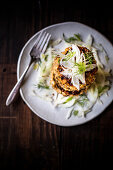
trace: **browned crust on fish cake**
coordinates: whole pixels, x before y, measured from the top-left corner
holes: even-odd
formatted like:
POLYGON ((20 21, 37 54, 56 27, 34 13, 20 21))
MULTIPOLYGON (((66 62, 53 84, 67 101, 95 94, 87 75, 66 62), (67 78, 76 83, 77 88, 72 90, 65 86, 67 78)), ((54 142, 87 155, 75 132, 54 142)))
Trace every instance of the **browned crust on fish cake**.
MULTIPOLYGON (((77 89, 71 82, 71 78, 67 77, 60 73, 63 71, 63 66, 60 65, 60 58, 61 57, 57 56, 56 57, 54 60, 51 71, 51 78, 50 83, 55 90, 59 93, 65 96, 73 96, 82 94, 87 91, 87 90, 90 86, 95 80, 95 75, 97 71, 97 67, 90 71, 85 72, 85 78, 86 82, 84 85, 80 80, 80 90, 77 89)), ((80 51, 81 52, 85 53, 86 52, 91 52, 85 47, 79 47, 80 51)), ((65 51, 67 53, 69 48, 67 49, 63 52, 64 55, 65 51)), ((96 63, 95 59, 93 59, 93 64, 96 63)))

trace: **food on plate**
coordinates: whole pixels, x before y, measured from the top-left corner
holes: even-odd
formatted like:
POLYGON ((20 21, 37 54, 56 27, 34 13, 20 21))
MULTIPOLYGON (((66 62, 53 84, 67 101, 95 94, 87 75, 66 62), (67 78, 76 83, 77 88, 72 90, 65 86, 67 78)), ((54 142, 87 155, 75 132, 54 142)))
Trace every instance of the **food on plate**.
POLYGON ((36 76, 37 80, 33 84, 33 94, 38 97, 51 103, 53 107, 61 109, 62 108, 66 109, 67 114, 66 115, 66 119, 72 118, 73 116, 82 117, 86 116, 88 112, 92 110, 96 102, 100 102, 102 104, 101 96, 107 94, 110 87, 110 82, 109 78, 110 76, 109 59, 105 50, 101 44, 96 43, 96 39, 94 42, 92 35, 88 35, 85 41, 83 41, 80 34, 74 34, 74 36, 67 38, 63 33, 63 39, 59 39, 50 43, 45 53, 40 55, 40 63, 34 63, 34 70, 36 70, 36 76))
POLYGON ((65 49, 65 51, 61 53, 61 55, 56 56, 53 62, 52 67, 51 76, 51 80, 50 82, 52 86, 57 92, 62 94, 64 96, 73 96, 82 94, 85 92, 87 92, 87 90, 95 80, 95 76, 97 72, 98 68, 92 52, 85 47, 83 47, 77 46, 72 44, 72 46, 65 49))

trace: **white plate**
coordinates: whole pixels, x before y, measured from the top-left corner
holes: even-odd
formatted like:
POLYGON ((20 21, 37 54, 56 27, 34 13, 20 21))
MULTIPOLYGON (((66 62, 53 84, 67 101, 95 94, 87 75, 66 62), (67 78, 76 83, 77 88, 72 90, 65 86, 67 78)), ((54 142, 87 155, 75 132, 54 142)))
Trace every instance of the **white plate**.
MULTIPOLYGON (((101 98, 104 104, 102 106, 101 104, 97 102, 94 106, 91 112, 87 114, 86 118, 80 118, 73 116, 69 119, 67 121, 66 116, 67 109, 62 109, 61 110, 57 109, 54 108, 51 103, 44 101, 41 99, 37 97, 32 95, 31 90, 32 89, 34 80, 36 80, 36 71, 34 71, 32 67, 31 68, 26 76, 26 78, 25 82, 20 91, 20 93, 23 99, 30 109, 37 115, 43 119, 51 123, 62 126, 72 126, 82 124, 94 118, 104 111, 107 106, 113 101, 113 79, 112 82, 112 86, 108 93, 109 95, 110 96, 103 95, 101 98)), ((57 24, 44 28, 43 30, 45 30, 51 34, 52 35, 52 39, 55 39, 62 38, 62 34, 65 33, 66 37, 73 36, 74 33, 80 33, 83 39, 83 42, 87 36, 87 35, 92 34, 96 43, 102 44, 108 55, 110 59, 109 62, 110 67, 112 70, 113 60, 113 47, 111 43, 101 34, 97 31, 83 24, 75 22, 67 22, 63 23, 57 24)), ((19 56, 17 70, 17 79, 19 79, 20 75, 21 75, 28 64, 30 59, 29 53, 32 47, 34 42, 38 36, 39 32, 38 32, 26 43, 21 52, 19 56)))

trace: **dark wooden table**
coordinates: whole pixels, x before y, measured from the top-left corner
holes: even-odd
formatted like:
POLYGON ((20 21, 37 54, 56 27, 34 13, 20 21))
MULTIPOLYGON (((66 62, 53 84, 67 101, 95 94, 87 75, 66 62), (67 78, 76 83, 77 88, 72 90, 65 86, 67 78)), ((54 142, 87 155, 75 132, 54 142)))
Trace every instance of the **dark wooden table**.
POLYGON ((74 5, 70 0, 69 2, 42 0, 35 0, 27 1, 22 1, 7 2, 5 0, 1 6, 0 4, 0 170, 9 169, 17 169, 26 170, 30 169, 43 170, 65 170, 89 168, 103 168, 112 169, 113 167, 113 102, 100 116, 85 124, 73 127, 60 127, 49 123, 41 119, 32 112, 23 101, 20 96, 15 103, 8 107, 5 106, 6 99, 10 91, 16 82, 17 78, 16 77, 17 62, 19 54, 23 46, 31 36, 33 36, 36 32, 45 27, 52 24, 68 21, 75 21, 83 23, 96 29, 103 34, 113 43, 113 19, 112 4, 110 4, 105 6, 97 4, 92 6, 91 1, 89 4, 76 2, 74 5))

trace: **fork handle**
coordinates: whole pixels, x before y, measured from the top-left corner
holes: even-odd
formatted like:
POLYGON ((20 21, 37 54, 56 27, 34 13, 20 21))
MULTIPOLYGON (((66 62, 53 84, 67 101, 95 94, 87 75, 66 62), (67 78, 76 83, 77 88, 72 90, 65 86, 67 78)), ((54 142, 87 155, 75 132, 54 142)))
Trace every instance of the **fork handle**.
POLYGON ((6 101, 6 106, 10 105, 14 100, 20 88, 24 78, 28 70, 32 63, 32 61, 30 61, 29 65, 28 65, 23 73, 14 87, 10 93, 6 101))

